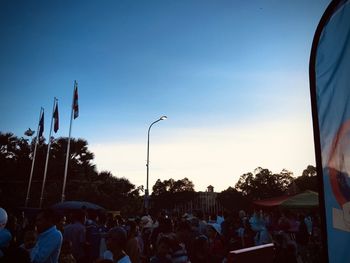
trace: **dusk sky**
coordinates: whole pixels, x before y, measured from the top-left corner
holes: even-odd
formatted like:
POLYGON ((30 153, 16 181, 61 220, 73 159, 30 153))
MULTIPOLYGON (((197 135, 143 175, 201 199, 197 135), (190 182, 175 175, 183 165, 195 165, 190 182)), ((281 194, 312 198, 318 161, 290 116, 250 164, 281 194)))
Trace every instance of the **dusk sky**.
POLYGON ((0 131, 13 133, 21 138, 28 128, 37 129, 40 107, 45 107, 45 128, 44 137, 48 137, 54 96, 59 99, 60 128, 55 137, 68 137, 69 122, 74 80, 78 82, 80 115, 73 122, 72 137, 86 139, 95 157, 94 161, 99 171, 109 171, 118 177, 124 177, 137 186, 146 184, 147 131, 150 124, 164 114, 169 119, 156 123, 151 129, 150 152, 150 189, 157 180, 190 178, 197 191, 204 191, 210 183, 217 192, 235 185, 240 175, 252 171, 259 166, 278 174, 284 168, 299 176, 308 164, 315 165, 308 71, 311 44, 318 23, 330 0, 250 1, 221 0, 97 1, 15 1, 5 0, 0 2, 0 131))

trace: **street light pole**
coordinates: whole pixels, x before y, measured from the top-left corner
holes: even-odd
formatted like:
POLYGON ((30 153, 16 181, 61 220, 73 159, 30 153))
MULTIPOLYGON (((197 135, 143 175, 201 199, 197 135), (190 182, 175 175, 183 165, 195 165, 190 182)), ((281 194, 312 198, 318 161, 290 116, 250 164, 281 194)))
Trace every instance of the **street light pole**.
POLYGON ((145 199, 145 209, 148 210, 149 206, 149 149, 150 133, 151 127, 156 123, 162 120, 166 120, 167 118, 167 116, 162 116, 157 120, 151 123, 151 124, 148 129, 148 133, 147 148, 147 161, 146 165, 147 169, 147 178, 146 182, 145 199))

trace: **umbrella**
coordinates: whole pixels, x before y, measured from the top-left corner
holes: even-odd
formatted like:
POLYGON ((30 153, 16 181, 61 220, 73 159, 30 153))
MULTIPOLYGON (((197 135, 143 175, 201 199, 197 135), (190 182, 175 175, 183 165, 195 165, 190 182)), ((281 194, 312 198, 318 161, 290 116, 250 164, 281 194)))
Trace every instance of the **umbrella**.
POLYGON ((84 201, 67 201, 63 202, 57 203, 51 207, 52 209, 57 210, 77 210, 81 209, 94 210, 105 210, 104 208, 96 204, 84 201))

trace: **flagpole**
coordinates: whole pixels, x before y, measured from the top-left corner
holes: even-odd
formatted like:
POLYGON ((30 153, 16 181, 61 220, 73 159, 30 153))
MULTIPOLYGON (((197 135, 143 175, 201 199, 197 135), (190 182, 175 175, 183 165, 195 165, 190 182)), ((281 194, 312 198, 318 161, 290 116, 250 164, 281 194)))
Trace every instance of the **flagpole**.
POLYGON ((39 117, 39 121, 38 124, 36 140, 34 149, 34 153, 32 163, 31 169, 27 191, 25 203, 25 207, 27 207, 29 201, 30 195, 30 191, 32 180, 32 179, 34 168, 35 161, 37 148, 38 142, 40 138, 39 137, 40 122, 42 114, 44 110, 41 106, 39 117))
POLYGON ((58 98, 54 97, 53 110, 50 128, 49 139, 47 152, 45 166, 44 175, 42 185, 40 200, 39 207, 40 209, 42 206, 43 198, 45 185, 47 173, 48 164, 49 156, 51 145, 51 136, 52 132, 53 120, 54 116, 53 115, 57 101, 57 99, 58 98))
POLYGON ((69 160, 70 146, 71 132, 72 124, 74 109, 75 90, 76 88, 77 83, 76 81, 74 82, 73 97, 71 111, 70 126, 69 131, 69 135, 68 140, 66 157, 65 168, 63 185, 61 198, 61 202, 64 202, 65 198, 65 190, 67 177, 68 165, 69 160))

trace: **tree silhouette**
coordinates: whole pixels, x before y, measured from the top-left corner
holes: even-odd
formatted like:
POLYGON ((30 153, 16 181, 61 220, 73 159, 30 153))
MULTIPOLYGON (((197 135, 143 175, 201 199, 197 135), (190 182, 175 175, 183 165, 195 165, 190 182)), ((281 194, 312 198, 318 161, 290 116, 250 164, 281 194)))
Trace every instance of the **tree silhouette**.
POLYGON ((313 165, 308 165, 306 169, 304 169, 301 176, 297 177, 294 181, 297 186, 300 190, 300 191, 311 190, 317 192, 319 191, 319 185, 318 180, 316 167, 312 166, 313 165))
POLYGON ((266 169, 259 167, 254 170, 254 173, 247 173, 242 175, 237 183, 235 187, 238 191, 242 192, 242 195, 254 200, 278 196, 282 195, 286 191, 293 180, 292 173, 286 170, 282 170, 281 174, 272 174, 272 172, 266 169))
POLYGON ((152 198, 152 205, 154 210, 166 209, 170 209, 174 208, 176 204, 189 202, 194 199, 195 195, 194 188, 194 184, 187 178, 182 179, 175 181, 174 179, 170 178, 171 179, 162 181, 158 179, 153 187, 152 198))
POLYGON ((242 193, 232 187, 228 187, 227 189, 218 194, 217 198, 221 205, 226 209, 230 211, 236 211, 247 208, 249 204, 247 197, 243 196, 242 193))
MULTIPOLYGON (((143 190, 142 187, 135 187, 128 179, 114 177, 111 172, 105 171, 98 173, 93 162, 94 154, 89 151, 87 141, 83 139, 77 139, 71 138, 70 156, 69 160, 66 190, 66 200, 82 200, 94 202, 108 209, 119 210, 130 213, 135 213, 141 209, 142 203, 139 193, 143 190)), ((35 137, 30 144, 27 139, 17 137, 11 133, 0 133, 0 169, 1 173, 0 182, 0 206, 12 209, 23 205, 28 184, 33 155, 33 151, 36 141, 35 137)), ((68 138, 63 137, 55 139, 51 138, 51 148, 44 195, 44 206, 49 206, 60 201, 63 180, 68 138)), ((45 138, 40 138, 38 144, 31 188, 29 205, 34 207, 39 204, 40 195, 48 144, 45 143, 45 138)))

